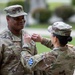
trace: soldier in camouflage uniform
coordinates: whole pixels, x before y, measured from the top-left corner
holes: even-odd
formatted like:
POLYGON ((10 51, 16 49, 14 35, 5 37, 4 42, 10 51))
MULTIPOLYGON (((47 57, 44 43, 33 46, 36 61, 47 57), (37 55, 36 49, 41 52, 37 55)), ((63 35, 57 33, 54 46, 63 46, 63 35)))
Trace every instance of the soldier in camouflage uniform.
POLYGON ((24 30, 23 29, 26 19, 25 21, 24 16, 25 16, 28 14, 24 12, 22 6, 20 5, 13 5, 5 8, 6 13, 6 17, 8 25, 8 28, 1 33, 0 36, 0 75, 43 75, 39 73, 43 73, 39 71, 33 71, 29 72, 29 68, 28 70, 25 66, 24 68, 23 66, 20 59, 21 59, 21 54, 22 50, 26 52, 28 52, 26 48, 23 48, 24 46, 27 47, 29 45, 30 46, 29 53, 29 54, 33 56, 33 55, 37 54, 36 46, 34 41, 32 39, 28 45, 27 44, 28 43, 23 43, 23 36, 26 35, 30 35, 24 30))
POLYGON ((44 70, 46 71, 48 75, 73 75, 75 67, 75 48, 74 46, 70 46, 66 44, 72 40, 72 37, 70 36, 71 32, 71 28, 73 27, 65 23, 61 22, 55 22, 53 25, 48 27, 48 31, 51 33, 50 37, 51 35, 51 40, 50 40, 43 38, 37 34, 33 34, 32 36, 30 39, 28 34, 28 36, 24 38, 27 42, 31 42, 30 41, 31 38, 35 41, 38 42, 40 42, 44 45, 52 49, 50 52, 47 52, 35 55, 36 56, 28 57, 30 58, 26 60, 25 58, 27 58, 27 55, 25 53, 21 52, 22 56, 21 59, 23 60, 21 60, 24 66, 25 65, 29 68, 27 69, 33 70, 37 69, 44 70))

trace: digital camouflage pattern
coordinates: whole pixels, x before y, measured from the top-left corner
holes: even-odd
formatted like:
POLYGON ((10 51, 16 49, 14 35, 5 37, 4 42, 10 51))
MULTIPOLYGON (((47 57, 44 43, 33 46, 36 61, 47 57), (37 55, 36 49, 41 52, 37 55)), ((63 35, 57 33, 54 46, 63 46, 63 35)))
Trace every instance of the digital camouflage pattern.
MULTIPOLYGON (((53 62, 53 66, 52 64, 51 66, 48 70, 48 74, 51 75, 73 75, 75 67, 75 46, 71 45, 66 45, 66 47, 55 48, 54 47, 50 53, 52 52, 56 54, 57 54, 56 57, 56 59, 54 63, 53 62)), ((46 39, 45 38, 42 42, 43 45, 47 46, 48 45, 49 49, 50 47, 49 48, 50 41, 51 40, 46 39), (48 40, 48 44, 47 42, 48 40)))
MULTIPOLYGON (((31 56, 32 54, 32 56, 36 54, 37 54, 36 46, 34 42, 34 41, 31 40, 31 43, 29 44, 30 49, 27 49, 27 48, 28 45, 26 43, 25 45, 23 42, 23 38, 22 38, 24 34, 28 34, 26 33, 28 32, 22 31, 22 35, 17 37, 18 36, 13 35, 8 29, 4 31, 0 34, 0 75, 42 75, 44 74, 40 71, 36 71, 32 72, 34 71, 29 72, 29 68, 28 70, 25 66, 24 68, 21 62, 21 53, 22 51, 26 53, 28 52, 30 55, 31 56), (25 48, 21 48, 24 46, 23 45, 24 44, 25 47, 27 47, 25 48)), ((26 59, 28 58, 23 58, 26 59)))
MULTIPOLYGON (((30 43, 24 43, 23 38, 23 37, 26 33, 28 36, 28 33, 23 30, 24 31, 22 31, 20 36, 16 36, 11 33, 11 31, 7 30, 9 29, 6 30, 0 34, 0 40, 1 38, 0 43, 0 75, 45 75, 47 74, 43 71, 37 70, 39 71, 34 70, 36 71, 29 71, 29 70, 24 64, 24 67, 21 61, 22 60, 21 57, 22 59, 21 52, 23 53, 27 53, 27 51, 31 57, 32 56, 36 54, 37 54, 36 46, 35 42, 31 40, 30 43)), ((25 13, 22 6, 20 5, 11 5, 13 6, 9 6, 4 9, 6 11, 6 15, 12 17, 25 16, 28 14, 26 13, 25 13)), ((29 58, 24 58, 26 60, 29 58)), ((25 55, 29 56, 27 54, 25 55)))
MULTIPOLYGON (((26 64, 27 67, 31 70, 40 69, 38 70, 42 69, 40 70, 45 70, 47 73, 47 75, 73 75, 75 67, 75 47, 74 46, 70 46, 66 45, 66 47, 52 48, 54 49, 49 52, 44 53, 40 54, 38 54, 29 58, 28 60, 23 59, 22 62, 27 62, 22 65, 26 64)), ((46 45, 46 46, 50 48, 52 46, 49 47, 49 44, 51 44, 50 40, 46 39, 43 39, 42 44, 46 45), (48 43, 46 42, 49 41, 48 43)), ((25 59, 26 55, 26 54, 21 53, 25 59)))

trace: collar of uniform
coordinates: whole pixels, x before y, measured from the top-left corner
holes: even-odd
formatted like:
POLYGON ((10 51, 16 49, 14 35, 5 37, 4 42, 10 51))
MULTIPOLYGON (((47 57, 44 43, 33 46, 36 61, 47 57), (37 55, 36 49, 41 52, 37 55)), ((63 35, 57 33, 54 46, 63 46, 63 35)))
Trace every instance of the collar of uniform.
POLYGON ((14 41, 21 41, 21 36, 16 36, 13 34, 12 33, 8 28, 8 31, 9 35, 13 42, 14 41))
POLYGON ((55 48, 52 50, 57 50, 64 51, 68 49, 68 48, 67 44, 65 47, 61 47, 55 48))

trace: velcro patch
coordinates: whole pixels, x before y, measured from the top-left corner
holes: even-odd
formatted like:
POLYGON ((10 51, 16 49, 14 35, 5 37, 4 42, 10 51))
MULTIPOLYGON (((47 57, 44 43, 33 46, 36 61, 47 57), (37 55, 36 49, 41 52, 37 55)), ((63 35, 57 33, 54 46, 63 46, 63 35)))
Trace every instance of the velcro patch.
POLYGON ((31 66, 32 66, 34 62, 32 58, 31 57, 28 61, 28 65, 31 66))

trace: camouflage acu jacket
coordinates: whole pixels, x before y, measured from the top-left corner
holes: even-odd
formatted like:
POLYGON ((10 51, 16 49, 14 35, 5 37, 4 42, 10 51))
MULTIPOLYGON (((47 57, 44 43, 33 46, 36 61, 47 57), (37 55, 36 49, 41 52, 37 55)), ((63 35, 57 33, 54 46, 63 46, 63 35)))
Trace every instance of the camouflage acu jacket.
MULTIPOLYGON (((38 54, 29 58, 28 60, 23 59, 22 62, 24 66, 25 63, 27 67, 31 70, 39 69, 42 70, 46 71, 48 75, 73 75, 75 67, 75 47, 70 46, 66 45, 66 47, 53 48, 52 45, 50 40, 44 39, 42 42, 42 44, 50 48, 50 47, 54 49, 50 50, 52 51, 40 54, 38 54), (26 62, 26 63, 23 62, 27 61, 26 62)), ((25 55, 23 52, 20 54, 23 54, 22 58, 26 57, 26 53, 25 55)))
POLYGON ((21 54, 22 50, 26 52, 29 52, 29 54, 33 56, 34 55, 37 53, 36 46, 34 42, 35 41, 31 41, 30 45, 29 43, 30 48, 29 51, 26 50, 28 49, 22 49, 23 43, 23 38, 22 38, 24 34, 28 34, 24 31, 22 31, 22 35, 17 37, 18 36, 13 35, 9 30, 7 30, 3 31, 0 35, 0 75, 40 75, 40 73, 41 72, 37 71, 32 72, 34 71, 29 72, 27 68, 26 70, 26 66, 25 69, 21 63, 20 58, 21 60, 21 54))

